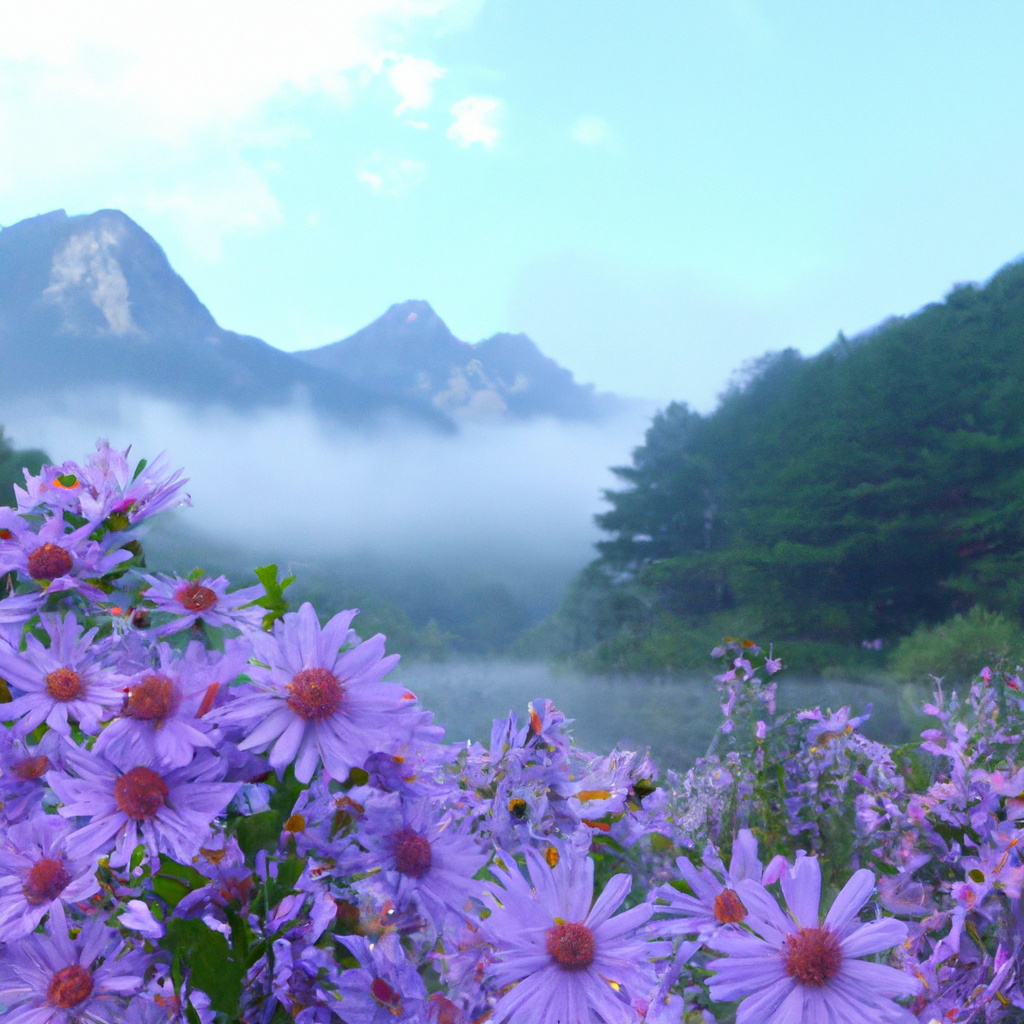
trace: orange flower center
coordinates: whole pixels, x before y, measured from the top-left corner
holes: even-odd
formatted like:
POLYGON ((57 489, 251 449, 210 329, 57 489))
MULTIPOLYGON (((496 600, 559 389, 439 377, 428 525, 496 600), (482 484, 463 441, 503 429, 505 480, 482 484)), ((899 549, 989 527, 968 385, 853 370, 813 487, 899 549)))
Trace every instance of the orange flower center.
POLYGON ((118 778, 114 786, 114 796, 118 808, 129 817, 137 821, 152 819, 163 805, 169 793, 169 789, 160 775, 145 766, 138 766, 118 778))
POLYGON ((590 966, 594 959, 595 951, 595 942, 592 930, 581 922, 569 922, 555 925, 546 932, 546 950, 555 962, 565 970, 574 971, 582 970, 590 966))
POLYGON ((23 892, 28 903, 34 907, 56 899, 72 880, 61 860, 46 858, 42 858, 30 869, 23 888, 23 892))
POLYGON ((403 829, 392 836, 396 868, 401 873, 416 878, 420 878, 429 871, 432 863, 432 857, 430 843, 426 838, 408 829, 403 829))
POLYGON ((714 900, 714 915, 717 921, 724 923, 738 923, 743 921, 747 915, 747 911, 735 890, 725 888, 714 900))
POLYGON ((91 974, 80 965, 73 964, 58 971, 54 974, 47 991, 47 997, 50 1004, 61 1009, 69 1009, 78 1005, 90 996, 93 990, 94 984, 91 974))
POLYGON ((81 680, 79 675, 73 670, 66 668, 61 668, 47 674, 45 678, 46 693, 55 700, 63 702, 72 700, 79 695, 81 687, 81 680))
POLYGON ((42 754, 37 756, 23 759, 12 764, 11 771, 17 777, 25 781, 39 779, 49 769, 50 765, 46 755, 42 754))
POLYGON ((301 718, 313 721, 321 721, 333 715, 340 706, 344 693, 343 685, 331 672, 323 668, 309 668, 297 673, 287 688, 288 693, 287 702, 288 707, 301 718))
POLYGON ((173 697, 173 682, 165 676, 152 675, 145 677, 131 689, 122 706, 122 715, 139 720, 150 721, 166 717, 170 710, 173 697))
POLYGON ((784 950, 786 973, 804 985, 811 987, 821 987, 838 974, 841 968, 843 959, 839 938, 829 928, 801 928, 799 932, 789 935, 786 940, 784 950))
POLYGON ((175 597, 188 612, 195 613, 203 612, 213 606, 218 600, 216 593, 211 589, 202 585, 197 581, 183 586, 176 592, 175 597))
POLYGON ((68 575, 73 566, 73 561, 67 550, 60 546, 47 542, 30 553, 28 557, 28 572, 31 579, 48 581, 68 575))

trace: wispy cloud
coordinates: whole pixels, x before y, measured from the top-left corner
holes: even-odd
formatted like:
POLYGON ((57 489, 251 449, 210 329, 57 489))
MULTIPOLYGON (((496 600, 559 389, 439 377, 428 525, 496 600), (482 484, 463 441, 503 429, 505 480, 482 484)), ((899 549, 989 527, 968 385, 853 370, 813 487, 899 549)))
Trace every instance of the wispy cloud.
POLYGON ((389 81, 401 100, 394 109, 395 116, 399 116, 410 110, 420 110, 428 106, 433 97, 433 83, 445 75, 446 71, 429 60, 406 56, 390 66, 388 73, 389 81))
POLYGON ((593 115, 586 115, 577 119, 571 127, 571 136, 577 142, 587 146, 606 145, 612 141, 613 135, 611 127, 604 117, 593 115))
POLYGON ((370 187, 371 191, 375 194, 397 197, 404 195, 409 189, 419 183, 426 177, 427 166, 424 162, 410 159, 388 160, 378 157, 357 171, 356 176, 359 181, 370 187))
POLYGON ((258 150, 282 143, 281 111, 302 97, 319 96, 344 108, 377 76, 386 75, 398 95, 398 112, 420 109, 430 101, 432 84, 444 70, 415 53, 417 34, 424 28, 460 27, 473 16, 481 0, 312 0, 288 5, 262 0, 182 0, 172 5, 109 0, 101 4, 62 3, 56 6, 0 0, 0 77, 5 87, 0 119, 0 194, 33 203, 36 196, 62 196, 99 191, 106 202, 178 211, 203 255, 216 254, 219 243, 211 236, 273 224, 280 214, 258 150), (189 227, 189 219, 216 213, 216 195, 227 201, 229 216, 210 216, 205 239, 189 227), (244 215, 232 194, 254 200, 254 216, 244 215), (264 182, 262 190, 252 183, 253 174, 264 182))
POLYGON ((219 260, 222 254, 222 241, 225 236, 239 230, 256 231, 282 223, 283 217, 279 203, 266 180, 246 162, 233 161, 231 166, 203 181, 183 182, 165 190, 153 190, 143 199, 146 209, 157 214, 169 212, 175 214, 180 232, 192 249, 209 261, 219 260))
POLYGON ((450 113, 455 119, 446 132, 447 137, 455 141, 462 147, 468 147, 474 143, 479 143, 488 149, 493 148, 499 139, 500 133, 494 122, 500 113, 501 105, 500 101, 491 97, 469 96, 455 103, 450 109, 450 113))
POLYGON ((5 410, 5 424, 21 444, 43 446, 55 460, 83 457, 83 438, 104 437, 146 455, 168 448, 175 463, 186 466, 194 507, 187 520, 213 535, 257 549, 262 557, 319 559, 360 553, 412 563, 428 560, 447 573, 488 568, 513 586, 555 564, 567 575, 592 557, 591 544, 598 534, 591 516, 602 508, 601 489, 615 485, 609 466, 623 464, 649 422, 649 410, 636 408, 612 420, 563 424, 549 419, 515 423, 467 422, 455 437, 395 425, 377 432, 338 430, 296 408, 243 418, 219 409, 184 409, 156 400, 84 390, 62 403, 40 409, 37 402, 11 402, 5 410))

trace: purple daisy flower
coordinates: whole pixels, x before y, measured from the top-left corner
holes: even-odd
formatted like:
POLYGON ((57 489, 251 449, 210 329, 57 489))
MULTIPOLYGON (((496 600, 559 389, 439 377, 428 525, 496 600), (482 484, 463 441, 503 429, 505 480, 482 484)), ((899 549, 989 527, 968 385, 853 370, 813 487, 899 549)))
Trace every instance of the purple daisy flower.
POLYGON ((426 1024, 427 993, 423 980, 407 958, 396 933, 388 932, 372 943, 362 936, 338 937, 356 959, 360 967, 342 971, 337 984, 337 993, 341 1000, 338 1010, 348 1024, 426 1024))
POLYGON ((737 892, 748 911, 744 923, 753 934, 722 930, 707 941, 727 957, 710 962, 706 967, 717 972, 709 984, 710 996, 717 1001, 743 1000, 736 1015, 736 1024, 816 1024, 825 1020, 839 1024, 859 1024, 868 1020, 882 1024, 912 1024, 917 1019, 891 999, 918 994, 920 981, 891 967, 857 959, 902 944, 908 931, 905 923, 889 918, 862 924, 856 916, 874 889, 874 876, 867 868, 856 871, 839 894, 822 923, 819 918, 821 876, 817 858, 803 856, 780 878, 789 913, 784 913, 775 900, 762 886, 748 878, 737 883, 737 892))
POLYGON ((122 1020, 127 1004, 125 999, 142 987, 144 973, 151 958, 135 950, 121 955, 123 945, 118 934, 97 918, 89 919, 74 939, 70 938, 62 905, 56 902, 51 910, 46 935, 34 934, 9 948, 0 972, 0 1003, 6 1004, 3 1024, 68 1024, 114 1022, 122 1020))
POLYGON ((55 902, 76 903, 87 899, 99 891, 93 858, 75 859, 68 854, 65 843, 73 828, 59 818, 49 815, 39 815, 9 828, 6 845, 0 847, 0 930, 6 941, 19 939, 32 932, 55 902))
POLYGON ((355 839, 369 852, 365 861, 365 869, 380 868, 385 882, 400 908, 415 902, 439 929, 450 911, 465 917, 467 901, 481 892, 481 884, 472 880, 474 875, 487 863, 488 856, 465 830, 454 827, 447 817, 438 817, 427 800, 403 801, 397 792, 367 800, 355 839))
POLYGON ((167 636, 189 628, 199 619, 210 627, 232 627, 242 630, 259 628, 265 611, 258 607, 243 607, 264 595, 264 588, 259 585, 228 592, 229 580, 223 576, 216 578, 204 577, 198 580, 189 580, 176 575, 144 575, 144 579, 151 585, 144 597, 156 605, 158 611, 176 615, 176 620, 161 626, 157 629, 158 636, 167 636))
POLYGON ((97 441, 96 452, 90 456, 86 468, 69 461, 59 466, 45 465, 35 477, 25 472, 25 487, 14 486, 20 513, 32 512, 42 505, 83 515, 93 524, 112 516, 121 518, 123 522, 111 525, 123 529, 168 508, 189 503, 188 495, 180 495, 187 480, 181 478, 183 470, 169 472, 166 451, 148 464, 141 463, 133 470, 128 462, 129 448, 122 452, 112 449, 106 440, 97 441))
POLYGON ((360 767, 373 751, 390 751, 410 739, 416 727, 429 721, 429 713, 414 710, 415 696, 399 684, 381 682, 399 660, 397 655, 383 657, 385 638, 381 633, 347 650, 340 648, 356 639, 349 626, 357 611, 339 612, 322 629, 312 605, 305 602, 297 613, 289 613, 276 623, 272 634, 258 633, 253 638, 256 665, 248 670, 254 682, 250 692, 211 714, 215 721, 240 725, 248 734, 238 746, 262 752, 270 747, 269 764, 280 773, 294 760, 296 778, 303 783, 309 782, 320 760, 331 777, 344 781, 353 767, 360 767))
POLYGON ((0 802, 2 806, 2 816, 8 824, 18 821, 40 806, 45 790, 45 778, 47 771, 62 769, 63 763, 59 734, 52 731, 45 732, 38 745, 25 744, 24 740, 13 737, 8 729, 0 727, 0 802))
POLYGON ((161 512, 174 507, 191 504, 189 496, 182 493, 188 478, 182 478, 183 468, 171 472, 166 451, 147 464, 138 463, 133 471, 128 461, 130 448, 122 452, 111 448, 106 440, 97 441, 96 452, 89 457, 87 467, 83 473, 84 492, 81 499, 82 514, 94 521, 114 516, 124 517, 126 525, 134 525, 161 512))
POLYGON ((101 722, 120 703, 124 679, 110 669, 110 657, 91 647, 97 628, 84 632, 73 613, 63 617, 43 615, 40 620, 51 642, 47 648, 33 635, 26 636, 24 652, 18 653, 0 646, 0 675, 23 693, 6 706, 3 717, 8 721, 20 719, 14 727, 15 736, 25 736, 45 721, 50 728, 63 735, 70 736, 69 718, 78 722, 84 732, 94 734, 100 730, 101 722))
POLYGON ((750 829, 741 829, 735 839, 728 872, 711 847, 704 855, 704 865, 699 871, 687 857, 679 857, 676 862, 680 873, 694 894, 682 893, 669 884, 653 889, 649 898, 665 901, 654 906, 655 913, 670 915, 676 919, 655 921, 651 926, 653 933, 666 936, 693 935, 708 936, 724 926, 740 925, 747 916, 747 909, 736 891, 741 880, 749 879, 758 884, 769 884, 777 879, 787 862, 781 856, 773 859, 767 872, 762 873, 762 865, 757 855, 757 842, 750 829))
POLYGON ((41 506, 81 515, 80 499, 84 489, 82 481, 84 470, 76 463, 69 460, 59 465, 47 464, 42 466, 38 475, 34 476, 24 469, 25 488, 14 484, 18 513, 31 513, 41 506))
POLYGON ((202 918, 210 928, 230 935, 230 926, 222 908, 234 899, 244 905, 248 903, 255 884, 252 870, 246 866, 244 857, 236 839, 221 835, 210 837, 202 843, 193 865, 198 872, 211 880, 209 884, 194 890, 185 896, 175 907, 175 916, 186 918, 202 918))
POLYGON ((190 644, 182 657, 165 644, 158 645, 159 666, 136 673, 117 696, 123 697, 119 716, 102 731, 94 747, 95 751, 114 761, 154 757, 168 768, 182 767, 191 761, 197 749, 216 747, 217 733, 204 717, 212 707, 220 686, 228 684, 238 675, 248 658, 248 644, 229 646, 223 655, 209 654, 199 641, 190 644))
POLYGON ((39 610, 44 600, 44 595, 37 593, 14 595, 0 601, 0 650, 3 650, 4 641, 15 651, 19 649, 24 626, 39 610))
POLYGON ((36 531, 14 511, 0 506, 0 573, 16 570, 20 575, 37 583, 49 593, 74 590, 96 599, 104 598, 104 592, 86 581, 105 575, 134 556, 123 548, 106 552, 98 542, 88 539, 95 526, 87 524, 74 531, 66 532, 63 518, 50 518, 36 531))
POLYGON ((78 777, 52 771, 47 773, 46 780, 63 804, 58 813, 65 817, 89 817, 91 821, 68 837, 67 848, 71 856, 84 857, 95 852, 113 850, 110 863, 117 868, 128 863, 135 847, 142 842, 153 860, 162 852, 188 864, 207 834, 210 820, 225 809, 239 786, 235 783, 220 783, 225 767, 222 760, 203 751, 188 765, 170 770, 151 757, 115 765, 102 756, 66 745, 64 752, 66 764, 78 777))
POLYGON ((625 873, 613 876, 592 906, 594 861, 584 853, 562 843, 550 847, 547 857, 532 847, 524 849, 530 881, 525 879, 512 860, 504 854, 490 870, 501 884, 490 887, 484 898, 492 913, 482 924, 482 931, 495 948, 496 961, 487 969, 498 988, 519 982, 494 1005, 494 1024, 535 1024, 539 1021, 617 1024, 632 1024, 637 1018, 629 999, 649 999, 657 985, 650 959, 669 955, 672 947, 666 942, 649 942, 635 933, 651 916, 652 907, 645 903, 612 917, 630 892, 633 878, 625 873))

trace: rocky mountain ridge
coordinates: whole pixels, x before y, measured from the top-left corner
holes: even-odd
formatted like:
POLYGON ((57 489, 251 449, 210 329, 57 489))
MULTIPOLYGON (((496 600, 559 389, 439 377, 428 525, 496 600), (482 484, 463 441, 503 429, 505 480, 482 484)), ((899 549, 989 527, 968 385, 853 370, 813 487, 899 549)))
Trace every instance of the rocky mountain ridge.
POLYGON ((191 406, 223 405, 241 413, 302 402, 320 415, 356 425, 396 416, 441 430, 454 430, 457 418, 523 418, 542 414, 565 419, 600 418, 616 401, 574 381, 571 373, 543 355, 526 335, 497 335, 474 346, 458 340, 426 302, 414 301, 392 306, 381 318, 345 340, 311 350, 289 354, 257 338, 222 329, 185 281, 173 269, 157 242, 127 215, 114 209, 70 217, 62 209, 22 221, 0 231, 0 398, 33 397, 52 402, 66 393, 92 387, 125 389, 191 406))

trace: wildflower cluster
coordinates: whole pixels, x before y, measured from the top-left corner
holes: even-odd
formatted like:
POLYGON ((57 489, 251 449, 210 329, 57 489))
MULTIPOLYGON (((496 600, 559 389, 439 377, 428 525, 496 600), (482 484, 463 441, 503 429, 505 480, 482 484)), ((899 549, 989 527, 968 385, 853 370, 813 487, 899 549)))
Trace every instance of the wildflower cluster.
POLYGON ((1019 756, 1024 710, 1018 677, 987 673, 964 698, 939 694, 928 709, 938 723, 920 746, 893 750, 865 739, 850 711, 778 713, 774 679, 782 663, 750 642, 728 641, 718 650, 723 721, 709 754, 685 775, 665 774, 643 752, 588 753, 575 746, 563 715, 546 699, 495 723, 489 743, 449 743, 411 692, 387 678, 398 661, 380 635, 363 640, 349 610, 322 623, 309 603, 290 611, 274 566, 257 570, 258 585, 234 590, 225 578, 147 572, 138 532, 148 517, 185 501, 184 480, 159 459, 150 467, 102 444, 86 465, 47 466, 17 491, 18 509, 0 509, 0 678, 0 1016, 11 1024, 230 1024, 481 1024, 641 1024, 1024 1020, 1020 970, 1024 767, 1019 756))

